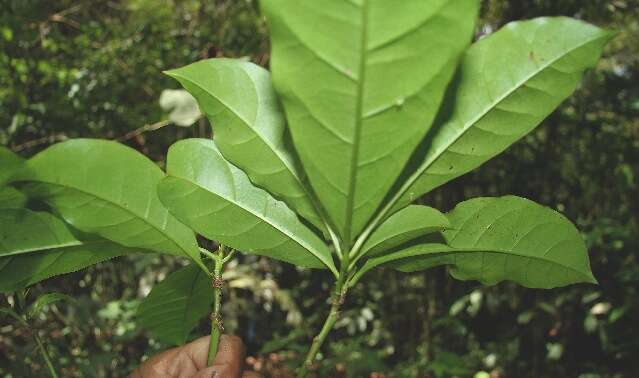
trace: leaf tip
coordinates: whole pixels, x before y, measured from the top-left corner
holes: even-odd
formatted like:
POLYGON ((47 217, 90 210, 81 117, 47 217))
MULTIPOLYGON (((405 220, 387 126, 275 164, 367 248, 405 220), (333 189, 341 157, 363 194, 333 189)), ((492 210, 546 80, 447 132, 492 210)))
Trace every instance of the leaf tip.
POLYGON ((162 73, 173 78, 176 78, 177 76, 177 69, 171 69, 169 70, 163 70, 162 73))

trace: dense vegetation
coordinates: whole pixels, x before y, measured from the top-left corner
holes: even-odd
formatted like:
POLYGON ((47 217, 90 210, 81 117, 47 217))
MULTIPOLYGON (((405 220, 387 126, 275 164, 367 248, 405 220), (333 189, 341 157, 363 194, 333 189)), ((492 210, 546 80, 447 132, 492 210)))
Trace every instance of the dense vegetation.
MULTIPOLYGON (((599 286, 581 285, 548 292, 521 289, 508 283, 486 288, 473 283, 452 282, 442 268, 437 274, 404 274, 388 270, 371 274, 351 298, 337 327, 342 341, 330 343, 330 360, 321 365, 326 374, 333 369, 357 377, 375 371, 402 376, 470 376, 484 370, 498 376, 534 377, 547 376, 630 376, 637 367, 637 339, 639 268, 637 260, 639 145, 639 96, 636 84, 639 71, 639 25, 636 1, 541 1, 529 2, 485 1, 478 34, 490 32, 507 21, 542 15, 570 15, 620 30, 597 70, 589 73, 583 87, 538 129, 506 154, 428 197, 429 203, 443 210, 468 197, 513 193, 536 200, 565 213, 585 234, 599 286)), ((120 139, 162 163, 168 144, 186 136, 209 136, 205 120, 190 128, 167 126, 157 100, 163 89, 176 86, 160 71, 211 56, 249 57, 253 61, 267 66, 269 60, 265 26, 252 1, 163 1, 130 0, 126 1, 4 1, 1 17, 0 116, 0 142, 28 157, 55 141, 80 136, 120 139)), ((173 259, 154 257, 132 259, 132 264, 105 263, 88 271, 56 278, 34 288, 26 297, 27 303, 40 293, 56 290, 78 298, 75 304, 57 304, 34 320, 34 327, 48 343, 65 376, 124 375, 143 357, 163 347, 135 329, 134 309, 153 283, 178 267, 173 259)), ((231 291, 224 309, 228 329, 241 335, 249 345, 253 356, 268 357, 257 365, 297 364, 307 338, 322 320, 325 298, 314 294, 328 290, 324 274, 298 270, 269 260, 243 256, 241 265, 228 268, 231 291)), ((0 335, 0 366, 15 376, 30 376, 44 365, 33 352, 29 330, 4 317, 0 335)), ((21 296, 9 296, 3 305, 21 306, 21 296)))

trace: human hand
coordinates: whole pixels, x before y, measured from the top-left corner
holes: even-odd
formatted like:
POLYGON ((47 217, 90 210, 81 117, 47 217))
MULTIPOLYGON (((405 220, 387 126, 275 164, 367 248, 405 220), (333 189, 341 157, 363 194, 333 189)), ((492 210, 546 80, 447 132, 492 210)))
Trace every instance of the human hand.
POLYGON ((243 370, 243 365, 245 350, 242 340, 238 336, 221 335, 219 342, 218 352, 212 365, 207 367, 207 356, 209 348, 210 336, 203 337, 183 346, 174 348, 161 353, 146 361, 131 374, 130 378, 257 378, 261 376, 257 373, 243 370))

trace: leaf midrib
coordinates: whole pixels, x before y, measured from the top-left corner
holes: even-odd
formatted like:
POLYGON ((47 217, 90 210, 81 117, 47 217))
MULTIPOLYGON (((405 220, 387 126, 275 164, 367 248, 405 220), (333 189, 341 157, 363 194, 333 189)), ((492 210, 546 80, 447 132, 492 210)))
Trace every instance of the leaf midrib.
POLYGON ((369 0, 363 0, 361 7, 361 21, 360 46, 359 72, 357 86, 357 90, 353 144, 353 149, 350 162, 349 185, 346 208, 344 236, 347 241, 347 247, 350 248, 353 238, 351 234, 352 230, 353 211, 356 186, 361 130, 364 116, 363 111, 364 86, 366 78, 366 64, 368 52, 367 44, 368 34, 368 10, 369 0))
POLYGON ((558 265, 568 270, 581 274, 590 279, 590 275, 584 272, 565 264, 561 262, 551 260, 544 258, 545 256, 526 255, 505 249, 493 248, 462 248, 445 245, 452 250, 435 251, 423 253, 415 252, 416 254, 411 256, 407 256, 396 259, 389 260, 382 263, 413 257, 420 257, 432 255, 440 256, 443 255, 451 255, 459 253, 495 253, 524 258, 529 258, 535 260, 558 265))
POLYGON ((32 248, 28 248, 13 250, 11 252, 3 254, 0 251, 0 258, 20 255, 32 253, 49 250, 67 248, 77 246, 85 245, 87 244, 76 240, 75 242, 61 243, 62 244, 43 245, 32 248))
MULTIPOLYGON (((558 262, 548 260, 543 258, 545 256, 533 256, 517 254, 507 250, 494 248, 490 250, 486 248, 481 249, 475 248, 457 248, 442 244, 440 246, 441 250, 434 250, 426 252, 415 251, 414 254, 408 254, 406 250, 397 252, 398 254, 406 251, 406 256, 391 259, 389 258, 392 254, 371 258, 362 267, 349 281, 349 286, 354 284, 367 272, 381 265, 395 261, 412 258, 427 257, 439 257, 447 255, 454 255, 458 253, 499 253, 510 256, 514 256, 522 258, 528 258, 530 259, 558 265, 565 269, 574 272, 587 279, 592 281, 592 275, 587 272, 583 272, 572 267, 558 262)), ((443 264, 447 266, 452 264, 443 264)), ((417 247, 412 247, 416 249, 417 247)))

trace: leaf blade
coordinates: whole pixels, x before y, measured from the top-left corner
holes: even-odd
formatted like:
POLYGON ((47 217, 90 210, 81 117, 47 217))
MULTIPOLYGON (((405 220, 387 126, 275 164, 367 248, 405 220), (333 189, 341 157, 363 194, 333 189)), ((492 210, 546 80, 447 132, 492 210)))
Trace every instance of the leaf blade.
POLYGON ((264 255, 302 266, 320 268, 325 266, 336 272, 330 252, 324 243, 310 230, 303 225, 292 211, 282 202, 276 200, 263 190, 253 186, 246 175, 242 171, 225 160, 212 140, 201 139, 187 139, 176 143, 170 148, 167 167, 168 177, 159 184, 159 196, 172 213, 199 233, 207 237, 244 252, 264 255), (208 207, 203 209, 201 203, 207 203, 208 207))
POLYGON ((23 168, 24 164, 24 159, 23 159, 4 146, 0 146, 0 166, 2 166, 2 170, 0 170, 0 187, 10 180, 12 176, 16 174, 19 170, 23 168))
POLYGON ((95 264, 121 255, 144 252, 143 250, 133 249, 122 246, 107 240, 92 237, 86 240, 79 239, 66 224, 56 217, 48 213, 31 211, 26 209, 1 209, 0 214, 0 292, 15 291, 56 275, 73 272, 95 264))
POLYGON ((208 276, 196 265, 192 264, 171 274, 153 288, 138 309, 137 315, 139 323, 156 337, 165 342, 178 345, 184 344, 192 330, 198 323, 210 310, 214 297, 212 285, 208 276))
POLYGON ((477 280, 486 284, 494 284, 503 280, 510 280, 530 288, 552 288, 580 282, 597 283, 591 272, 584 241, 578 231, 563 215, 523 198, 512 196, 495 198, 477 198, 460 203, 449 215, 452 228, 443 232, 447 244, 427 244, 417 245, 368 261, 365 267, 367 271, 382 264, 386 264, 402 271, 409 272, 425 269, 440 265, 450 265, 453 277, 462 280, 477 280))
POLYGON ((422 236, 435 232, 442 231, 451 225, 445 215, 433 208, 419 205, 411 205, 392 215, 373 232, 363 247, 366 255, 371 256, 378 255, 393 248, 422 236))
POLYGON ((56 210, 66 222, 83 232, 95 234, 127 247, 146 249, 190 258, 203 267, 194 233, 171 215, 157 197, 157 184, 165 175, 154 163, 131 148, 109 141, 89 139, 75 139, 49 147, 29 160, 24 171, 14 179, 28 195, 42 200, 56 210))
POLYGON ((285 144, 285 120, 270 80, 269 72, 253 63, 234 59, 207 59, 175 70, 167 71, 168 75, 178 80, 198 101, 200 107, 213 125, 216 144, 226 159, 246 172, 252 181, 289 205, 303 217, 320 229, 324 229, 324 225, 301 178, 292 155, 285 144))
POLYGON ((432 132, 432 141, 420 165, 399 191, 399 203, 395 206, 395 210, 437 187, 479 166, 531 131, 574 91, 585 69, 594 67, 604 46, 613 34, 577 20, 560 17, 538 19, 511 23, 495 33, 479 41, 469 48, 460 63, 460 79, 450 118, 432 132))
POLYGON ((414 0, 402 2, 402 8, 382 0, 312 2, 308 1, 268 0, 261 3, 271 30, 272 52, 271 64, 275 86, 282 99, 294 142, 313 188, 348 246, 378 207, 411 154, 430 126, 439 106, 445 87, 452 76, 457 59, 470 40, 478 3, 474 0, 425 2, 414 0), (385 138, 390 133, 393 139, 385 138))
POLYGON ((15 208, 24 208, 27 202, 27 198, 25 194, 19 191, 15 188, 11 186, 0 187, 0 209, 15 208))

